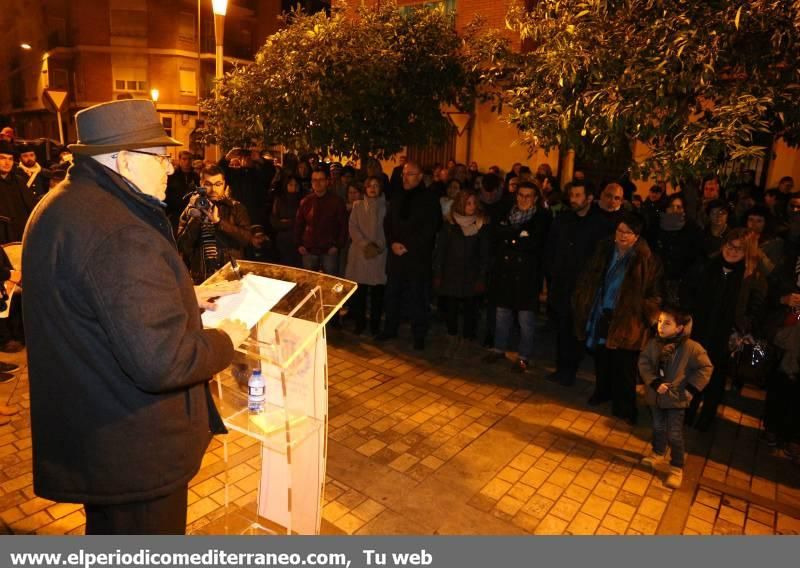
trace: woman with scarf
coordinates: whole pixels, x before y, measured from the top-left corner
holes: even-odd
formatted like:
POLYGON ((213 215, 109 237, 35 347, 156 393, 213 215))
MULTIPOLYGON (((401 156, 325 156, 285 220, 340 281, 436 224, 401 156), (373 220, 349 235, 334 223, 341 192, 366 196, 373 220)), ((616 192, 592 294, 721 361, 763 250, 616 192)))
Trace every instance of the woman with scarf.
POLYGON ((541 196, 536 186, 530 182, 522 182, 517 192, 515 205, 495 229, 490 289, 491 301, 496 307, 494 346, 485 358, 486 362, 495 362, 504 358, 506 352, 509 348, 515 310, 520 324, 519 356, 513 367, 514 371, 523 372, 529 368, 534 342, 534 320, 543 279, 542 263, 543 249, 551 218, 548 212, 536 205, 541 196))
POLYGON ((679 303, 678 294, 681 282, 685 276, 697 262, 703 260, 703 237, 701 229, 691 220, 686 218, 686 206, 684 197, 680 192, 670 196, 667 201, 665 212, 660 216, 658 226, 651 233, 648 239, 651 249, 660 259, 663 265, 664 281, 664 293, 667 301, 671 303, 679 303))
POLYGON ((486 275, 489 265, 489 221, 482 211, 477 196, 473 193, 461 190, 456 196, 450 214, 439 233, 434 258, 434 289, 445 300, 447 329, 449 337, 454 340, 458 335, 459 312, 463 312, 463 330, 462 337, 467 340, 476 339, 478 306, 479 300, 486 288, 486 275))
POLYGON ((294 235, 294 226, 298 208, 303 196, 300 179, 291 175, 286 180, 282 188, 278 191, 273 203, 271 222, 272 227, 275 232, 275 246, 279 263, 288 266, 301 267, 301 261, 294 235))
POLYGON ((587 349, 594 353, 596 382, 595 390, 588 402, 593 407, 611 400, 613 415, 635 425, 637 419, 636 392, 637 365, 640 351, 648 338, 648 331, 659 316, 661 264, 642 237, 643 220, 637 213, 625 212, 618 221, 613 239, 602 240, 578 281, 573 301, 575 332, 578 339, 585 340, 587 349))
POLYGON ((708 430, 716 415, 718 406, 723 399, 729 368, 730 353, 729 338, 734 331, 741 335, 752 334, 759 335, 761 314, 765 306, 767 283, 759 268, 758 251, 751 232, 741 227, 727 232, 720 252, 697 267, 687 276, 681 290, 681 297, 685 305, 693 315, 693 326, 692 337, 706 348, 714 368, 709 385, 701 395, 694 398, 687 412, 686 421, 702 431, 708 430), (703 406, 698 418, 698 409, 702 400, 703 406))
POLYGON ((358 287, 351 300, 350 304, 355 322, 355 334, 361 334, 366 327, 367 302, 369 302, 370 333, 374 336, 378 334, 383 310, 383 299, 386 280, 386 243, 383 225, 386 212, 386 202, 383 192, 381 180, 377 177, 369 177, 365 182, 365 191, 364 198, 353 202, 349 220, 349 233, 351 241, 345 272, 345 277, 358 283, 358 287))

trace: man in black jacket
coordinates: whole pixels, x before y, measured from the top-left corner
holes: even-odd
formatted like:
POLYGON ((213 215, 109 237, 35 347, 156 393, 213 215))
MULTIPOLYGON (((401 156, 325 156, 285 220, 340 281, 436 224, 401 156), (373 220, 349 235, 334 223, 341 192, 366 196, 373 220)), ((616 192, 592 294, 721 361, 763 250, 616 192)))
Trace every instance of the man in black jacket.
POLYGON ((384 223, 386 240, 390 248, 388 263, 386 298, 386 317, 385 328, 379 339, 388 339, 396 337, 402 314, 407 313, 411 319, 414 348, 418 350, 424 349, 429 323, 429 293, 432 276, 432 257, 436 235, 441 221, 441 209, 437 195, 427 189, 422 180, 422 171, 418 164, 409 161, 403 168, 403 191, 395 196, 391 202, 384 223))
POLYGON ((548 301, 557 321, 556 370, 547 377, 566 386, 574 384, 578 367, 583 354, 583 345, 575 336, 571 301, 577 281, 586 264, 594 252, 596 244, 613 233, 615 227, 597 208, 592 206, 592 196, 588 194, 585 185, 571 185, 568 189, 570 210, 556 218, 551 227, 545 251, 545 273, 549 282, 548 301))
POLYGON ((220 329, 203 329, 197 304, 206 302, 198 294, 175 247, 163 206, 167 176, 173 169, 165 147, 181 144, 166 135, 151 101, 130 99, 105 103, 80 111, 76 116, 78 143, 70 146, 76 158, 68 179, 47 194, 31 217, 23 243, 24 291, 37 301, 24 302, 29 364, 34 493, 47 499, 85 504, 87 534, 180 534, 185 533, 188 483, 196 473, 213 434, 226 431, 210 395, 208 379, 231 363, 234 347, 248 336, 243 324, 226 321, 220 329))
POLYGON ((197 190, 200 184, 200 178, 198 173, 193 170, 192 163, 192 153, 188 151, 180 151, 178 161, 178 167, 173 174, 168 176, 165 202, 166 204, 166 214, 171 224, 174 234, 177 235, 180 216, 188 204, 191 194, 197 190))

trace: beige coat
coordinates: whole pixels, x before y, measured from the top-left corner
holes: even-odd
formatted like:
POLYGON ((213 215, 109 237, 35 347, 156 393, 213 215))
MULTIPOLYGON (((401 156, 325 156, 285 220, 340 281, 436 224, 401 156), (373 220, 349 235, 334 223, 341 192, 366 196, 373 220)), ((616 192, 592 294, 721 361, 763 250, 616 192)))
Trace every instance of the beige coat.
POLYGON ((387 280, 386 273, 387 246, 383 226, 386 208, 385 196, 381 195, 376 198, 365 198, 354 203, 349 220, 349 232, 352 242, 349 251, 345 273, 346 278, 365 285, 385 285, 387 280), (365 255, 364 250, 369 243, 375 243, 381 251, 378 255, 368 259, 365 255))

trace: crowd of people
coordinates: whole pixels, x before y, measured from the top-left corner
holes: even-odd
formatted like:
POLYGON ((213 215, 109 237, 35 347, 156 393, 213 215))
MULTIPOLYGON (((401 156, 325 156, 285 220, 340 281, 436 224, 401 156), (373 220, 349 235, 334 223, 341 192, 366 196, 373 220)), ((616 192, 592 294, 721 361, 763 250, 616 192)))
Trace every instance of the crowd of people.
MULTIPOLYGON (((545 311, 556 333, 555 371, 547 377, 566 387, 573 385, 583 356, 593 355, 596 381, 589 405, 611 404, 612 414, 635 425, 638 419, 636 389, 639 382, 650 384, 655 403, 669 410, 657 420, 656 455, 674 441, 672 467, 683 467, 682 445, 674 440, 676 418, 702 432, 711 428, 731 379, 735 388, 749 365, 767 387, 766 440, 798 458, 798 344, 794 329, 800 309, 800 198, 790 177, 764 193, 748 183, 724 190, 717 176, 669 193, 665 184, 655 184, 644 199, 637 199, 627 180, 602 184, 598 192, 580 171, 562 188, 546 163, 533 170, 515 163, 505 175, 497 166, 482 173, 474 162, 468 166, 453 162, 428 169, 404 160, 387 176, 373 159, 362 170, 321 161, 318 156, 288 157, 280 166, 254 153, 233 150, 219 165, 203 169, 197 181, 219 206, 206 217, 198 212, 196 200, 172 210, 179 217, 177 240, 187 260, 208 249, 189 226, 198 218, 208 219, 217 231, 214 270, 230 257, 265 260, 354 279, 360 287, 347 306, 347 318, 334 321, 360 335, 368 331, 378 341, 394 340, 404 319, 410 322, 413 349, 424 350, 435 308, 448 333, 447 353, 452 356, 465 341, 486 346, 485 363, 501 363, 513 351, 512 371, 527 372, 536 343, 536 320, 545 311), (225 199, 217 200, 210 182, 224 186, 225 199), (248 215, 232 213, 243 203, 248 215), (675 333, 661 336, 662 326, 675 333)), ((681 484, 675 471, 671 484, 681 484)))
MULTIPOLYGON (((712 426, 731 379, 735 388, 742 366, 753 366, 768 391, 764 423, 767 440, 798 460, 800 386, 800 197, 790 177, 763 193, 752 182, 724 188, 715 175, 673 191, 658 182, 641 198, 627 179, 593 185, 580 170, 562 188, 547 163, 534 171, 518 162, 505 173, 495 165, 483 173, 475 162, 465 165, 453 161, 426 169, 403 158, 388 176, 377 161, 369 158, 363 168, 322 161, 318 155, 287 155, 279 162, 266 153, 233 149, 215 165, 197 160, 188 152, 181 152, 167 181, 166 210, 177 246, 197 284, 233 258, 272 262, 342 276, 360 284, 343 317, 334 321, 359 335, 368 331, 378 342, 394 340, 403 321, 410 321, 413 348, 425 350, 434 306, 446 327, 450 357, 467 341, 488 348, 483 361, 497 365, 514 352, 512 371, 527 372, 536 344, 536 321, 544 312, 556 334, 555 369, 547 378, 566 387, 573 385, 582 359, 589 353, 594 360, 596 382, 589 406, 610 403, 612 414, 635 425, 638 419, 636 388, 642 381, 654 410, 654 442, 648 465, 663 459, 667 444, 672 448, 673 485, 679 485, 684 450, 679 434, 684 423, 703 432, 712 426)), ((5 242, 19 240, 32 205, 60 175, 47 173, 48 185, 37 183, 37 164, 25 159, 27 152, 7 141, 0 145, 0 214, 9 217, 5 242), (5 153, 19 162, 3 161, 5 153)), ((38 172, 63 171, 57 163, 38 172)))

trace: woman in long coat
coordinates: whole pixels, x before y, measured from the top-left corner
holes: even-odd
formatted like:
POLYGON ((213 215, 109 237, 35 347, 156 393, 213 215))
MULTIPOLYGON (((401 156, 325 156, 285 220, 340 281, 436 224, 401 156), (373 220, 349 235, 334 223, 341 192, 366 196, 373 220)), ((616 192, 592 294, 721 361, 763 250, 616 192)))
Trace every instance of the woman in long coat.
POLYGON ((463 337, 468 340, 476 339, 478 303, 486 288, 486 277, 489 261, 489 232, 488 219, 481 210, 477 197, 474 193, 461 190, 456 196, 450 212, 439 234, 434 259, 434 288, 440 296, 445 299, 448 335, 454 337, 458 335, 458 324, 459 312, 463 312, 463 337))
POLYGON ((369 301, 369 311, 370 331, 372 335, 378 335, 383 309, 383 299, 386 280, 386 242, 383 226, 386 210, 386 203, 380 178, 370 176, 365 182, 365 198, 354 202, 349 221, 349 232, 351 240, 345 273, 345 277, 358 283, 358 287, 351 301, 351 305, 356 323, 355 333, 362 333, 366 326, 367 301, 369 301))
POLYGON ((644 221, 638 214, 626 212, 618 221, 614 238, 600 242, 594 255, 579 280, 573 300, 576 338, 586 341, 587 349, 594 352, 596 381, 595 390, 588 403, 593 406, 612 400, 612 414, 634 424, 637 418, 635 389, 639 354, 648 338, 648 331, 656 320, 661 301, 660 283, 662 266, 641 236, 644 221))

